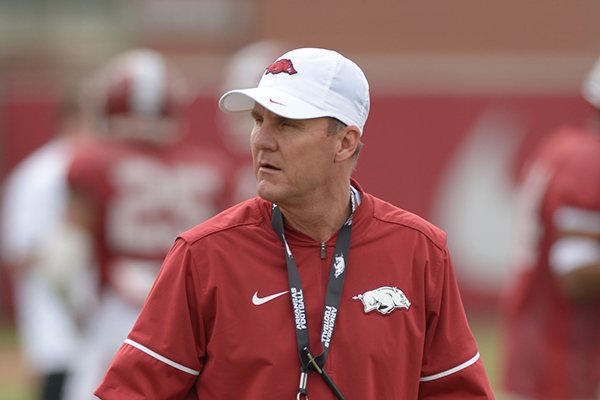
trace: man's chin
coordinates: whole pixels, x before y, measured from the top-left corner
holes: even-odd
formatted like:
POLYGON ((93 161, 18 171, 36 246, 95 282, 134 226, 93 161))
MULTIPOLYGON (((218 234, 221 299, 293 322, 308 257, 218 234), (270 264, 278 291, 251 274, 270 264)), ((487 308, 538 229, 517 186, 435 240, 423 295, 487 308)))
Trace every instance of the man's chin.
POLYGON ((276 186, 269 182, 262 181, 257 184, 257 192, 258 196, 267 201, 272 202, 277 204, 282 197, 280 191, 276 186))

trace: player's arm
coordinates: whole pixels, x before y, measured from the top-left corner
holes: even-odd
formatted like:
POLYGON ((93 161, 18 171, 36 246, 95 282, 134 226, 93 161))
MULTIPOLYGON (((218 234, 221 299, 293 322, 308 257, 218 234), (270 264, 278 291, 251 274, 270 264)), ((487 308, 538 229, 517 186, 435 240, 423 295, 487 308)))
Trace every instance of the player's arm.
POLYGON ((68 202, 66 219, 69 224, 79 227, 89 232, 93 232, 98 222, 98 213, 96 205, 92 197, 83 191, 75 187, 71 187, 69 200, 68 202))
POLYGON ((82 322, 95 301, 94 291, 96 282, 95 271, 93 267, 93 253, 92 226, 95 222, 96 214, 90 200, 83 196, 72 194, 69 198, 63 219, 51 230, 41 243, 36 254, 36 266, 54 291, 78 322, 82 322))
POLYGON ((578 301, 582 301, 588 299, 600 297, 600 261, 595 262, 583 265, 563 276, 561 280, 561 286, 564 292, 572 299, 578 301))
POLYGON ((571 299, 577 301, 600 297, 600 211, 595 211, 572 207, 564 207, 557 211, 554 219, 559 231, 559 237, 550 249, 549 262, 551 268, 558 278, 562 290, 571 299))

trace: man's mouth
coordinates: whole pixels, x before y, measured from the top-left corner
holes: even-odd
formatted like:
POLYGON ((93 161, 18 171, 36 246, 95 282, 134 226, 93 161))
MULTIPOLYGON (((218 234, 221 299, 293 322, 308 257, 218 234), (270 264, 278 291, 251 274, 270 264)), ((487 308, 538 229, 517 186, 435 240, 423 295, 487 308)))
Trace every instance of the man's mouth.
POLYGON ((265 161, 260 161, 259 164, 259 168, 264 170, 275 171, 280 171, 281 169, 270 163, 265 161))

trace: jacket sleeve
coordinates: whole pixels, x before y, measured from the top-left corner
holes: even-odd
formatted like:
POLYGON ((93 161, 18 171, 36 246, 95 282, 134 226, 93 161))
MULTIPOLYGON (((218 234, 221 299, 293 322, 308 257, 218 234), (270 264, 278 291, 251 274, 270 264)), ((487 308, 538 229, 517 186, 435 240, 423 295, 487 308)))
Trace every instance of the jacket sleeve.
POLYGON ((193 392, 196 380, 202 370, 205 347, 203 326, 198 308, 199 290, 197 280, 194 276, 193 261, 186 241, 178 239, 164 261, 161 271, 132 330, 114 358, 95 394, 101 399, 111 400, 158 399, 192 399, 196 398, 193 392))
POLYGON ((444 248, 442 260, 438 263, 432 263, 432 267, 427 273, 428 297, 425 345, 419 388, 419 399, 495 399, 473 336, 467 321, 448 251, 444 248))

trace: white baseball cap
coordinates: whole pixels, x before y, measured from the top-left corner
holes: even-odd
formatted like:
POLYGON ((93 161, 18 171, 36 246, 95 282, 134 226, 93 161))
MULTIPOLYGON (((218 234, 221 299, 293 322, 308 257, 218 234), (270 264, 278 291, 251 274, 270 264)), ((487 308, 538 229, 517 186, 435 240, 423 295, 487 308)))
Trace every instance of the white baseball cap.
POLYGON ((300 48, 285 53, 266 69, 257 87, 253 88, 232 90, 224 94, 219 101, 219 107, 226 112, 250 111, 256 102, 270 111, 285 118, 298 119, 305 119, 323 117, 333 117, 348 125, 357 125, 362 134, 368 115, 370 106, 369 86, 363 71, 352 61, 335 51, 316 48, 300 48))
POLYGON ((596 108, 600 109, 600 57, 595 63, 588 74, 582 85, 582 96, 590 103, 596 108))

